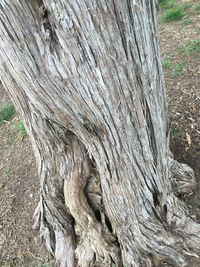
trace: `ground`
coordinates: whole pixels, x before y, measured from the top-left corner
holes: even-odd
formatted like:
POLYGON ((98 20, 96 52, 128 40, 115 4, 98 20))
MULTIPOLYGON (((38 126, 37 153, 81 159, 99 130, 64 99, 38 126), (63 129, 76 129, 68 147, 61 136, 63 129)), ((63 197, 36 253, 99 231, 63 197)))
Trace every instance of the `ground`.
MULTIPOLYGON (((39 197, 39 181, 37 174, 34 157, 30 143, 24 129, 18 128, 21 124, 21 122, 17 116, 13 116, 10 122, 6 122, 0 129, 0 215, 0 267, 7 267, 15 266, 20 267, 46 267, 55 266, 51 262, 46 251, 42 245, 40 239, 32 229, 32 216, 36 207, 39 197)), ((10 101, 1 85, 0 90, 0 107, 5 107, 10 101)))
POLYGON ((178 161, 186 163, 194 169, 198 183, 198 187, 196 191, 193 195, 186 199, 189 205, 191 205, 191 212, 198 221, 200 220, 200 200, 199 196, 200 168, 200 5, 199 1, 191 1, 186 0, 181 2, 188 5, 185 17, 181 20, 176 22, 166 23, 162 23, 162 13, 159 17, 159 26, 161 53, 169 105, 169 124, 171 135, 170 147, 175 157, 178 161))
MULTIPOLYGON (((166 22, 164 18, 165 14, 165 9, 159 10, 159 28, 163 69, 164 69, 167 92, 169 99, 169 123, 171 138, 170 146, 176 158, 180 161, 189 164, 195 171, 198 183, 196 191, 190 196, 183 196, 189 205, 191 214, 195 220, 200 221, 200 196, 199 192, 200 170, 200 58, 200 6, 199 1, 186 1, 179 1, 179 6, 184 5, 184 13, 180 20, 171 22, 166 22)), ((32 229, 32 217, 39 198, 39 182, 34 158, 29 140, 18 115, 14 115, 9 120, 0 126, 0 229, 0 267, 7 267, 15 266, 20 267, 53 267, 55 264, 44 248, 37 235, 32 229)), ((4 90, 0 85, 0 108, 11 102, 4 90)))

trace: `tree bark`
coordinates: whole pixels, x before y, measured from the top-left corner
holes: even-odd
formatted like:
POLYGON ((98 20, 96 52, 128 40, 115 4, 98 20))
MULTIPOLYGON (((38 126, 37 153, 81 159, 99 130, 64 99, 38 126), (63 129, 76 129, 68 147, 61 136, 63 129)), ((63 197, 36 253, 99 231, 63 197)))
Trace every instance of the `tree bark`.
POLYGON ((41 186, 41 198, 34 216, 34 228, 38 229, 48 248, 61 267, 112 266, 113 262, 118 266, 134 267, 157 266, 167 263, 173 266, 188 266, 194 258, 198 263, 200 246, 200 227, 189 216, 185 206, 175 195, 190 192, 196 184, 193 172, 189 167, 175 162, 170 154, 167 121, 167 108, 164 81, 161 67, 158 34, 156 26, 155 1, 145 0, 107 0, 1 0, 0 5, 0 78, 23 118, 30 136, 37 162, 41 186))

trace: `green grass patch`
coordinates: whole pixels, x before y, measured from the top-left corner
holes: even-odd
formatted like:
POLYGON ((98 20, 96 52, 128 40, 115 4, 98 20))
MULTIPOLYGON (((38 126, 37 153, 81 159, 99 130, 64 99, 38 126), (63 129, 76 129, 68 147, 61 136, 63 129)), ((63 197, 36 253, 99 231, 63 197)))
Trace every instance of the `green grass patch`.
POLYGON ((10 169, 8 165, 6 164, 2 169, 2 173, 4 177, 8 176, 10 172, 10 169))
POLYGON ((180 3, 182 4, 177 3, 177 0, 160 0, 158 1, 159 5, 159 6, 161 9, 162 10, 173 9, 171 8, 178 7, 183 8, 184 10, 189 8, 194 7, 194 10, 196 5, 197 7, 196 9, 198 10, 198 5, 200 4, 184 3, 180 3))
POLYGON ((160 62, 162 63, 162 67, 165 69, 170 69, 172 65, 172 63, 169 59, 165 58, 160 62))
POLYGON ((176 0, 159 0, 158 3, 159 1, 159 5, 161 9, 168 9, 174 7, 176 4, 176 0))
POLYGON ((193 5, 193 9, 198 12, 200 12, 200 3, 195 4, 193 5))
POLYGON ((171 136, 173 137, 180 133, 180 129, 178 128, 171 128, 170 133, 171 131, 171 136))
POLYGON ((0 127, 4 122, 9 121, 10 121, 13 116, 14 116, 16 112, 14 106, 12 104, 8 104, 6 105, 1 108, 0 109, 0 127))
POLYGON ((184 73, 184 69, 186 65, 186 63, 184 62, 180 62, 178 63, 174 63, 172 66, 172 76, 175 77, 182 75, 184 73))
POLYGON ((162 65, 163 69, 167 69, 171 70, 171 73, 173 77, 179 76, 183 74, 184 70, 185 66, 186 68, 186 63, 184 62, 174 62, 176 63, 172 62, 169 58, 164 58, 162 61, 162 65))
POLYGON ((7 140, 7 144, 12 145, 12 144, 16 142, 15 141, 19 140, 23 140, 27 135, 27 134, 24 124, 20 119, 19 121, 15 122, 11 127, 9 133, 8 139, 7 140))
POLYGON ((20 121, 16 122, 13 126, 13 130, 19 137, 24 138, 27 134, 24 124, 22 121, 20 121))
POLYGON ((178 21, 180 20, 186 15, 184 7, 180 6, 176 6, 178 7, 175 7, 168 9, 163 13, 162 18, 163 22, 167 22, 178 21))
POLYGON ((181 7, 185 10, 190 8, 194 6, 193 5, 192 3, 183 3, 178 6, 181 7))
POLYGON ((183 54, 188 56, 192 55, 196 55, 200 53, 200 39, 196 39, 189 41, 187 44, 182 47, 178 49, 178 53, 179 52, 183 54))
POLYGON ((14 139, 15 140, 13 135, 9 135, 7 140, 7 144, 10 145, 12 145, 14 143, 14 139))
POLYGON ((184 18, 182 22, 183 25, 189 25, 193 23, 192 19, 188 18, 184 18))

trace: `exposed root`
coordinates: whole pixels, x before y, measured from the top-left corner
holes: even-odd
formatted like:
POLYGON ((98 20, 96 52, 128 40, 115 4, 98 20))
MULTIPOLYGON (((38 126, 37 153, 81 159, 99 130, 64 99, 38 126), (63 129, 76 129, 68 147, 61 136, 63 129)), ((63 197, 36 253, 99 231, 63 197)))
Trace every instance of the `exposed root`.
POLYGON ((180 163, 174 159, 172 155, 170 155, 169 160, 169 168, 171 173, 170 173, 172 177, 172 183, 173 189, 176 195, 188 194, 193 192, 195 189, 197 185, 197 183, 193 169, 187 165, 182 163, 180 163))
POLYGON ((116 244, 112 243, 112 241, 115 241, 109 233, 104 231, 102 226, 99 222, 92 226, 89 222, 87 229, 77 229, 78 227, 76 228, 76 232, 80 237, 80 241, 75 252, 78 260, 78 266, 85 267, 98 265, 99 266, 112 266, 112 263, 116 262, 117 260, 116 256, 118 256, 118 252, 117 249, 116 244))
MULTIPOLYGON (((77 140, 73 140, 72 148, 73 146, 71 158, 73 161, 71 170, 64 182, 64 190, 65 202, 76 223, 75 228, 75 232, 78 238, 75 253, 78 262, 78 266, 84 267, 95 266, 102 266, 106 267, 111 266, 113 262, 117 262, 119 258, 119 251, 118 246, 116 243, 116 238, 112 235, 104 222, 105 220, 102 218, 103 214, 101 211, 101 219, 97 219, 94 212, 88 202, 88 200, 85 195, 85 188, 91 173, 91 167, 82 145, 77 140)), ((93 205, 97 207, 101 205, 100 202, 99 194, 97 194, 97 201, 93 205)), ((92 186, 88 186, 88 189, 92 187, 96 188, 94 184, 92 186)), ((90 195, 90 201, 91 199, 91 193, 90 195)), ((92 199, 95 199, 94 195, 92 199)))
POLYGON ((198 262, 198 266, 200 266, 200 259, 199 255, 200 249, 200 225, 192 220, 187 213, 187 210, 184 204, 175 196, 172 194, 168 197, 167 202, 166 225, 161 224, 159 223, 156 225, 154 220, 146 222, 141 229, 144 236, 147 237, 147 247, 150 248, 150 252, 159 263, 154 265, 157 267, 164 266, 168 266, 184 267, 188 266, 193 261, 198 262), (165 263, 168 265, 161 265, 165 263))
POLYGON ((40 236, 44 242, 47 248, 51 255, 55 257, 56 261, 60 267, 75 267, 74 247, 75 247, 73 231, 72 225, 69 217, 68 219, 66 214, 63 218, 61 214, 57 209, 57 214, 52 214, 52 211, 55 211, 56 207, 52 208, 51 203, 49 206, 41 196, 40 201, 36 209, 34 216, 34 221, 33 228, 40 231, 40 236))

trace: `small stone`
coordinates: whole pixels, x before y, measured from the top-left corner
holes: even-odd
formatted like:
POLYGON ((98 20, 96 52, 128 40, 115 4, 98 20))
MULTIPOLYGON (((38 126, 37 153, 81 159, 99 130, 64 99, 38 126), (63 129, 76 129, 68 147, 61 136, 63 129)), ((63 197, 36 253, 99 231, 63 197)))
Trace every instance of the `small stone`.
POLYGON ((4 184, 2 183, 0 183, 0 189, 3 189, 4 188, 4 184))
POLYGON ((196 220, 197 218, 198 217, 194 214, 190 216, 192 219, 196 220))
POLYGON ((31 198, 33 198, 33 193, 32 193, 28 196, 31 198))

